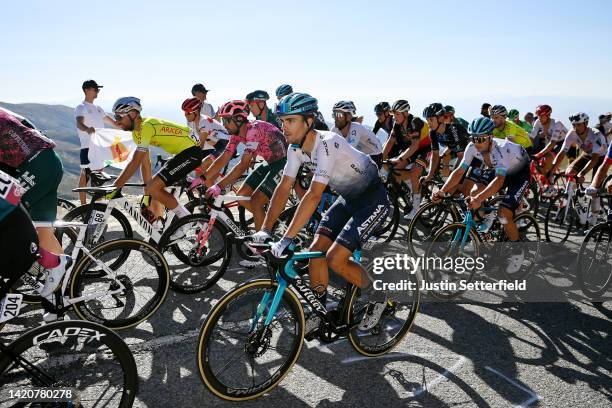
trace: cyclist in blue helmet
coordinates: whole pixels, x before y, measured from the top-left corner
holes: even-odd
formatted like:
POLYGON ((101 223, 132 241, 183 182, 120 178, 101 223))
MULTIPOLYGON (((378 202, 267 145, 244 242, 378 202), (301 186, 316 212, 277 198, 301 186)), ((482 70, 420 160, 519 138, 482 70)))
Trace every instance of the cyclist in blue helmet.
MULTIPOLYGON (((273 244, 271 250, 273 255, 280 256, 305 225, 315 211, 327 186, 340 196, 323 216, 310 250, 326 252, 326 258, 310 260, 309 269, 312 287, 324 304, 328 279, 328 267, 362 289, 370 302, 360 326, 361 330, 368 330, 375 326, 386 307, 386 294, 373 288, 372 281, 363 267, 350 259, 352 255, 387 216, 389 207, 386 190, 379 177, 377 165, 365 154, 353 148, 343 136, 329 131, 319 131, 314 128, 314 117, 318 109, 317 100, 306 93, 293 93, 282 98, 275 112, 281 117, 283 132, 290 144, 287 154, 288 160, 283 172, 282 180, 274 192, 263 226, 254 238, 258 240, 269 238, 272 228, 285 206, 301 165, 314 170, 314 177, 282 239, 273 244)), ((315 313, 306 321, 306 332, 312 332, 319 327, 320 319, 315 313)))
POLYGON ((279 101, 285 96, 290 94, 293 93, 293 89, 291 85, 285 84, 283 84, 278 87, 275 92, 276 96, 279 101))
MULTIPOLYGON (((491 119, 483 116, 473 120, 468 129, 471 141, 467 146, 462 160, 458 168, 453 171, 442 188, 432 197, 433 201, 438 201, 441 197, 455 188, 466 173, 473 161, 477 158, 484 165, 480 168, 472 170, 467 177, 476 183, 466 197, 466 201, 471 209, 476 210, 480 208, 483 202, 499 192, 503 188, 507 189, 497 211, 500 220, 510 241, 515 242, 519 241, 519 233, 514 220, 514 212, 518 208, 522 197, 529 185, 530 175, 530 159, 525 149, 520 145, 505 139, 492 138, 496 123, 491 119)), ((523 249, 520 245, 510 244, 511 253, 506 268, 507 273, 515 273, 519 271, 524 260, 524 254, 523 249)))

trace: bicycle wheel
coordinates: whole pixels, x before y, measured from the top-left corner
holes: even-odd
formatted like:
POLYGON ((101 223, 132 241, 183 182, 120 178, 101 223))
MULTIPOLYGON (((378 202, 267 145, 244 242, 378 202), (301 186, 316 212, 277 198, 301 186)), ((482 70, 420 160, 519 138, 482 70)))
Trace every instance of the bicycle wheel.
POLYGON ((295 293, 289 289, 285 289, 272 322, 267 327, 263 324, 279 284, 268 279, 261 279, 244 283, 225 295, 212 309, 205 321, 199 334, 197 352, 197 361, 200 377, 209 390, 220 398, 235 401, 242 401, 255 398, 271 390, 284 378, 298 358, 302 347, 304 335, 304 315, 302 307, 295 293))
POLYGON ((540 200, 538 190, 538 186, 536 180, 532 179, 529 184, 529 186, 525 192, 522 198, 522 210, 531 214, 535 217, 537 217, 539 208, 540 200))
POLYGON ((550 200, 545 219, 545 237, 548 242, 559 243, 564 243, 569 236, 572 229, 577 222, 577 215, 573 206, 567 199, 566 195, 560 195, 550 200))
MULTIPOLYGON (((110 214, 109 218, 106 222, 106 226, 98 242, 91 242, 91 236, 94 232, 94 228, 88 227, 84 241, 85 247, 90 248, 103 242, 115 239, 121 239, 125 238, 129 239, 133 238, 133 231, 129 221, 119 210, 114 207, 110 214)), ((66 214, 63 219, 65 221, 74 221, 88 224, 94 210, 98 213, 104 213, 108 205, 101 203, 95 203, 93 204, 88 204, 77 207, 66 214)), ((64 236, 59 237, 60 243, 64 236)))
MULTIPOLYGON (((315 212, 302 230, 297 235, 295 238, 296 246, 296 251, 308 249, 313 241, 319 224, 321 220, 321 213, 315 212)), ((285 233, 293 218, 297 209, 297 205, 285 209, 278 218, 273 227, 273 233, 281 236, 285 233)))
POLYGON ((390 204, 390 208, 387 216, 373 232, 373 237, 380 242, 389 242, 395 238, 400 222, 400 206, 397 197, 390 192, 388 192, 388 197, 390 204))
POLYGON ((437 232, 443 227, 451 223, 459 221, 459 216, 457 211, 451 206, 442 202, 436 203, 430 202, 421 207, 409 224, 407 232, 407 238, 409 245, 409 249, 412 255, 417 257, 423 255, 426 250, 426 246, 430 243, 437 232))
MULTIPOLYGON (((29 330, 7 346, 0 344, 0 383, 7 385, 6 390, 31 389, 35 387, 56 388, 70 388, 76 391, 76 404, 55 405, 50 403, 43 406, 116 407, 132 407, 138 390, 138 375, 135 360, 129 348, 121 338, 111 330, 95 323, 77 320, 70 320, 51 323, 29 330)), ((0 405, 11 403, 8 393, 0 393, 0 405)), ((23 404, 9 406, 27 406, 23 404)))
POLYGON ((92 249, 89 257, 84 257, 73 271, 70 286, 70 297, 74 299, 84 295, 85 299, 74 304, 75 311, 81 318, 101 324, 114 329, 121 329, 135 326, 152 315, 164 301, 169 287, 169 267, 162 255, 153 245, 137 240, 116 240, 106 242, 92 249), (117 267, 111 268, 115 259, 127 252, 129 257, 117 267), (122 291, 119 282, 125 287, 122 291))
POLYGON ((607 223, 602 223, 592 228, 585 238, 581 246, 578 258, 577 273, 578 280, 582 290, 585 295, 593 298, 600 297, 605 294, 612 282, 612 227, 607 223))
POLYGON ((519 239, 522 245, 525 255, 525 260, 524 260, 521 268, 515 273, 508 273, 505 267, 501 269, 509 281, 522 279, 534 270, 537 264, 539 258, 540 250, 541 232, 537 220, 531 214, 523 213, 515 217, 514 220, 519 232, 519 239))
POLYGON ((77 206, 70 201, 66 199, 58 197, 57 200, 57 212, 56 219, 61 220, 62 220, 65 215, 70 211, 76 208, 77 206))
MULTIPOLYGON (((465 242, 462 241, 467 227, 464 223, 460 222, 450 224, 440 229, 433 239, 427 249, 425 257, 438 259, 442 260, 458 258, 471 258, 475 259, 481 256, 481 247, 479 239, 474 230, 470 229, 465 242)), ((475 273, 475 268, 467 268, 461 273, 456 272, 451 268, 446 268, 441 261, 438 266, 435 262, 423 269, 423 279, 425 279, 431 289, 427 292, 437 299, 447 300, 455 298, 465 291, 460 288, 459 282, 463 280, 467 283, 471 282, 475 273)))
POLYGON ((390 352, 406 336, 412 325, 418 312, 420 297, 419 286, 420 284, 416 274, 407 274, 408 280, 413 283, 412 289, 394 291, 387 293, 386 307, 377 325, 370 330, 362 331, 357 327, 364 315, 369 299, 364 298, 358 288, 354 287, 350 294, 347 310, 346 320, 350 326, 355 326, 349 333, 348 338, 354 348, 361 354, 367 356, 378 356, 390 352))
POLYGON ((182 218, 173 224, 160 240, 159 247, 163 248, 163 252, 170 267, 170 285, 173 290, 182 293, 198 293, 214 285, 223 275, 231 260, 231 245, 226 236, 227 231, 220 222, 211 223, 207 215, 201 214, 194 214, 182 218), (186 235, 170 245, 166 244, 174 233, 182 228, 186 235))

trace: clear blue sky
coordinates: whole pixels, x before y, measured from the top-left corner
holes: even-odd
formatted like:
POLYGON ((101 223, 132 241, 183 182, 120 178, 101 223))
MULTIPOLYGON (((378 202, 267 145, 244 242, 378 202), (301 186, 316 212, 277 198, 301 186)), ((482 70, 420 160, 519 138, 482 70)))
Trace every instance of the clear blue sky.
POLYGON ((232 98, 242 98, 249 91, 260 88, 272 93, 280 83, 291 83, 296 90, 309 92, 320 100, 321 110, 329 121, 331 105, 338 99, 352 99, 370 124, 374 121, 372 106, 380 100, 408 99, 418 115, 426 103, 437 101, 456 106, 458 115, 472 120, 483 101, 519 108, 521 114, 544 102, 553 105, 553 117, 565 118, 573 111, 584 110, 595 119, 600 113, 612 110, 612 31, 610 24, 612 1, 435 1, 249 1, 165 1, 113 2, 51 1, 4 2, 1 26, 3 59, 0 80, 0 100, 13 103, 26 102, 59 103, 74 106, 82 99, 80 84, 91 77, 105 86, 97 102, 108 111, 117 97, 131 94, 142 98, 145 114, 183 121, 179 107, 195 81, 210 87, 209 100, 215 107, 232 98))

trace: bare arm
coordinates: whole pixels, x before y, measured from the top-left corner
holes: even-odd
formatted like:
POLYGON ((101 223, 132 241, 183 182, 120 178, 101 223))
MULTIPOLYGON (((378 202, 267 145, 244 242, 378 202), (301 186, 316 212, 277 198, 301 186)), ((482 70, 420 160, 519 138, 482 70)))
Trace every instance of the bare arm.
POLYGON ((236 180, 249 168, 253 155, 248 153, 243 153, 240 162, 234 166, 228 174, 221 180, 216 184, 221 188, 231 184, 236 180))
POLYGON ((214 175, 216 176, 231 159, 232 155, 227 152, 225 152, 217 158, 210 166, 208 170, 206 171, 205 176, 207 179, 214 175))
POLYGON ((123 187, 125 184, 137 170, 146 156, 148 156, 148 151, 136 150, 130 162, 115 181, 114 185, 119 188, 123 187))
POLYGON ((93 127, 89 127, 84 124, 84 117, 82 116, 78 116, 76 119, 76 125, 79 130, 89 133, 89 134, 94 133, 94 129, 93 127))
POLYGON ((324 191, 326 187, 326 184, 313 181, 309 189, 303 197, 289 226, 285 234, 285 237, 291 238, 295 237, 308 221, 315 211, 321 200, 324 191))

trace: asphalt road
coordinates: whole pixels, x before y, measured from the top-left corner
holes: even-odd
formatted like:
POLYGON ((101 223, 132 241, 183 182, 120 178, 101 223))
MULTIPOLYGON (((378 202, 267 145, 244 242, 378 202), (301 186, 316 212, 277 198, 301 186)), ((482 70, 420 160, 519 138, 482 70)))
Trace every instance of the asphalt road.
MULTIPOLYGON (((365 357, 355 352, 346 340, 324 345, 317 340, 307 342, 292 372, 270 393, 256 400, 241 404, 250 407, 288 406, 295 407, 357 406, 376 407, 416 406, 433 407, 461 406, 472 407, 540 406, 545 407, 609 407, 612 400, 612 301, 597 307, 577 294, 567 301, 554 303, 524 303, 502 302, 487 304, 447 304, 423 302, 411 331, 392 353, 376 358, 365 357)), ((170 291, 163 305, 150 320, 133 329, 120 332, 134 354, 139 370, 140 390, 135 407, 163 407, 170 406, 203 407, 236 405, 221 400, 208 391, 199 378, 196 360, 196 347, 198 332, 213 303, 234 285, 266 272, 262 269, 246 270, 239 267, 235 258, 226 274, 213 288, 197 295, 183 295, 170 291)), ((40 310, 29 306, 24 316, 3 330, 20 330, 40 323, 40 310)), ((575 287, 572 266, 568 264, 565 277, 568 287, 575 287)), ((405 252, 406 248, 399 242, 385 248, 388 253, 405 252)), ((539 270, 527 278, 530 282, 541 279, 539 270)), ((569 245, 579 245, 578 238, 569 245)))

